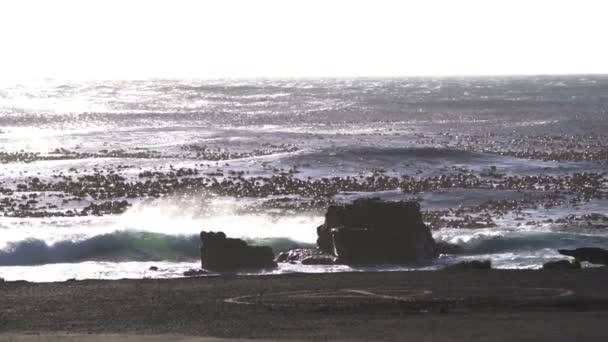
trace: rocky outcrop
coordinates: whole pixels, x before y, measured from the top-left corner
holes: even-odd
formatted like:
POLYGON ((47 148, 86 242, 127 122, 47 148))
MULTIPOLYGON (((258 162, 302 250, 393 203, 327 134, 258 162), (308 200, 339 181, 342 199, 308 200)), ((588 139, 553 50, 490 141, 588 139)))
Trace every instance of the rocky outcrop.
POLYGON ((351 204, 330 206, 327 211, 324 224, 317 228, 318 237, 317 244, 320 250, 325 253, 336 256, 338 263, 353 264, 388 263, 409 263, 428 258, 435 258, 438 254, 438 249, 429 229, 422 221, 419 204, 415 202, 388 202, 377 199, 358 199, 351 204))
POLYGON ((460 262, 444 267, 443 270, 456 270, 477 269, 490 269, 492 268, 491 264, 491 260, 473 260, 471 261, 464 261, 460 262))
POLYGON ((589 247, 580 248, 571 250, 563 249, 559 249, 558 252, 563 255, 570 256, 575 258, 579 261, 584 261, 596 264, 608 265, 608 250, 606 250, 601 248, 589 247))
POLYGON ((549 269, 580 269, 581 265, 579 261, 576 258, 572 263, 568 260, 563 260, 551 261, 544 263, 542 269, 546 270, 549 269))
POLYGON ((203 232, 200 233, 201 243, 200 251, 202 268, 214 271, 230 271, 242 269, 258 269, 276 267, 273 250, 267 246, 250 246, 244 241, 240 239, 229 238, 222 232, 203 232))

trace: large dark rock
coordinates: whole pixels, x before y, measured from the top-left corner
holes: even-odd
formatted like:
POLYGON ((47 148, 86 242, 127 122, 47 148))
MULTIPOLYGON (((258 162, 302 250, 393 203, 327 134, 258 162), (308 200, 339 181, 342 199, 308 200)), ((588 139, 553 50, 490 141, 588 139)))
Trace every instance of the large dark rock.
POLYGON ((573 249, 575 250, 559 249, 558 251, 560 254, 575 257, 577 260, 589 262, 595 264, 599 264, 608 265, 608 250, 600 248, 588 247, 582 247, 584 248, 573 249))
POLYGON ((435 258, 438 254, 438 250, 429 228, 422 221, 419 204, 415 202, 386 202, 379 199, 359 199, 350 204, 344 205, 330 206, 327 211, 324 224, 317 228, 318 237, 317 244, 321 251, 338 257, 337 262, 348 264, 385 263, 403 263, 414 262, 428 258, 435 258))
POLYGON ((201 262, 202 268, 215 271, 228 271, 242 269, 256 269, 276 267, 273 250, 267 246, 250 246, 244 241, 240 239, 229 238, 222 232, 203 232, 200 233, 201 243, 201 262))

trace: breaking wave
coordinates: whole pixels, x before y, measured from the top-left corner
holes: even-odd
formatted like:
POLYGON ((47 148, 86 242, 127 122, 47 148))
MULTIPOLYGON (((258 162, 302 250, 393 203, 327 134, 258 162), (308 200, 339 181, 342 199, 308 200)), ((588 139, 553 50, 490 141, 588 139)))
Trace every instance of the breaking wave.
POLYGON ((599 247, 607 248, 608 244, 608 236, 602 236, 561 232, 517 232, 515 233, 504 233, 488 235, 484 234, 475 235, 464 238, 453 238, 437 237, 441 240, 448 242, 453 243, 462 247, 462 253, 466 255, 472 255, 491 254, 509 252, 534 251, 544 249, 574 248, 586 246, 599 247))
MULTIPOLYGON (((111 233, 97 235, 83 240, 64 240, 53 243, 33 238, 7 243, 0 251, 0 266, 19 266, 61 263, 72 263, 88 261, 107 261, 114 262, 137 261, 191 261, 199 259, 199 235, 173 235, 160 233, 137 231, 116 231, 111 233)), ((454 236, 450 234, 434 236, 438 240, 458 245, 462 248, 460 255, 477 255, 532 251, 547 249, 556 250, 560 248, 574 248, 584 246, 593 246, 606 248, 608 244, 608 236, 604 236, 559 232, 495 232, 498 234, 478 234, 454 236)), ((316 244, 297 241, 286 237, 244 238, 249 245, 270 245, 276 253, 297 248, 314 248, 316 244)))
MULTIPOLYGON (((170 235, 158 233, 129 231, 117 231, 111 233, 94 236, 87 239, 77 241, 65 240, 50 244, 43 240, 37 239, 29 239, 16 242, 9 242, 4 249, 0 251, 0 266, 35 265, 58 263, 70 263, 88 261, 188 261, 199 259, 199 235, 170 235)), ((262 239, 247 239, 247 243, 261 245, 270 245, 276 253, 293 248, 310 247, 310 244, 300 243, 287 238, 264 238, 262 239)))

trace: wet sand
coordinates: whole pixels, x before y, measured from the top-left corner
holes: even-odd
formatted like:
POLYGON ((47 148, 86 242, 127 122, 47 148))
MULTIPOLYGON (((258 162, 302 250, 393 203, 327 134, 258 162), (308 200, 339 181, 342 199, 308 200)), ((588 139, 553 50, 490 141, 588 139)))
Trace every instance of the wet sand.
POLYGON ((81 341, 196 340, 197 335, 208 338, 237 338, 308 340, 411 340, 428 341, 450 340, 497 341, 539 340, 562 341, 604 341, 608 336, 605 325, 608 320, 608 272, 605 268, 566 271, 516 271, 498 270, 320 274, 298 274, 274 276, 231 276, 162 280, 79 281, 41 284, 14 282, 0 284, 0 340, 17 341, 67 340, 81 341))

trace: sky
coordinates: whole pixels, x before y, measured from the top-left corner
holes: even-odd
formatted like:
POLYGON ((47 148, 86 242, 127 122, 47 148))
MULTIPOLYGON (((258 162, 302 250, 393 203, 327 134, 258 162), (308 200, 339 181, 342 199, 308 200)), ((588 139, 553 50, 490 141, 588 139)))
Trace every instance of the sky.
POLYGON ((0 5, 0 79, 61 78, 96 79, 266 77, 343 77, 544 74, 608 73, 607 19, 608 1, 578 0, 508 0, 500 1, 484 0, 356 1, 324 0, 223 0, 219 1, 91 0, 1 0, 0 5))

